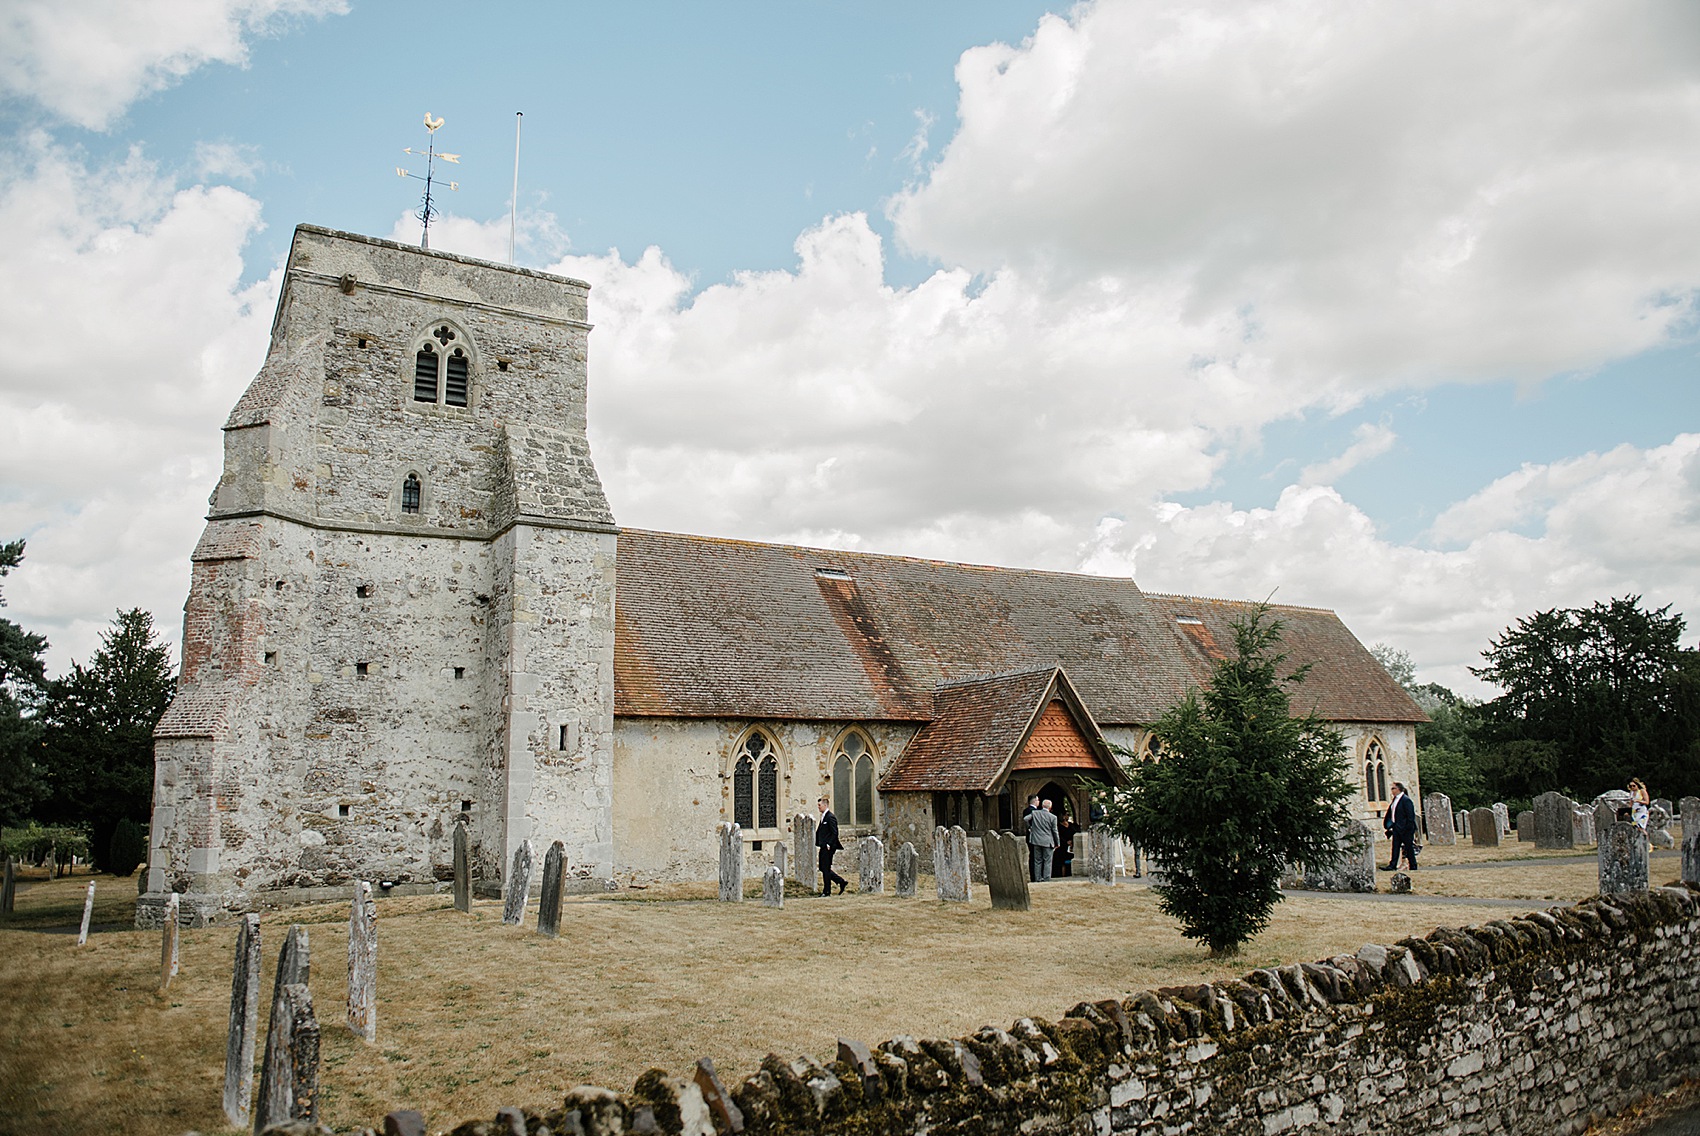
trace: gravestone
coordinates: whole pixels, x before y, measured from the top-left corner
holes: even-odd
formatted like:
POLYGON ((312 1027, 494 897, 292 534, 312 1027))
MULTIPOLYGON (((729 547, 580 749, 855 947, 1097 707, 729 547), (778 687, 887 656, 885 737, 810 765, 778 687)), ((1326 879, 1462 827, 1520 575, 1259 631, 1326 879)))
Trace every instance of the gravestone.
POLYGON ((1668 849, 1675 847, 1675 841, 1669 829, 1672 818, 1670 813, 1660 804, 1656 802, 1649 807, 1648 814, 1647 836, 1653 848, 1668 849))
POLYGON ((1680 810, 1679 817, 1684 837, 1694 832, 1700 831, 1700 797, 1687 796, 1682 798, 1679 803, 1680 810))
POLYGON ((1408 873, 1400 871, 1393 874, 1390 881, 1390 893, 1395 894, 1409 894, 1411 890, 1411 879, 1408 873))
POLYGON ((470 838, 467 822, 456 820, 453 837, 453 892, 455 909, 464 913, 470 913, 471 901, 470 858, 470 838))
POLYGON ((947 829, 941 826, 935 829, 933 847, 935 885, 938 898, 942 901, 967 902, 970 897, 970 866, 966 832, 959 825, 947 829))
POLYGON ((1341 856, 1334 864, 1322 866, 1305 864, 1303 871, 1304 886, 1311 890, 1330 892, 1373 893, 1375 889, 1376 856, 1373 832, 1365 823, 1348 820, 1337 832, 1335 840, 1341 856))
POLYGON ((538 933, 548 937, 558 937, 565 881, 566 858, 563 842, 558 840, 552 843, 545 857, 537 927, 538 933))
POLYGON ((1599 891, 1601 895, 1647 891, 1649 883, 1648 843, 1638 825, 1625 821, 1614 821, 1611 826, 1600 833, 1598 852, 1599 891))
POLYGON ((77 942, 78 947, 85 947, 90 928, 96 884, 92 882, 87 885, 84 907, 77 942))
POLYGON ((247 913, 242 919, 236 941, 230 1004, 223 1100, 223 1110, 232 1128, 242 1129, 248 1127, 253 1089, 254 1055, 261 976, 261 957, 260 915, 247 913))
POLYGON ((160 989, 165 990, 179 971, 180 901, 178 893, 172 891, 165 905, 162 928, 161 974, 160 989))
POLYGON ((811 892, 819 890, 818 859, 815 847, 816 817, 801 812, 793 819, 793 869, 795 877, 805 890, 811 892))
POLYGON ((1650 802, 1650 806, 1655 806, 1663 808, 1667 815, 1673 819, 1679 815, 1676 806, 1668 799, 1662 798, 1653 798, 1650 802))
POLYGON ((374 1042, 376 1035, 376 991, 377 969, 376 910, 370 882, 358 881, 354 884, 349 927, 347 986, 347 1023, 349 1030, 366 1042, 374 1042))
POLYGON ((1511 819, 1508 808, 1503 802, 1497 802, 1492 805, 1492 812, 1496 823, 1499 840, 1503 842, 1512 830, 1511 819))
POLYGON ((993 909, 1027 911, 1031 908, 1028 875, 1028 858, 1026 841, 1014 835, 987 831, 982 839, 987 885, 993 909))
MULTIPOLYGON (((280 952, 274 983, 265 1049, 260 1069, 259 1106, 255 1109, 254 1131, 259 1134, 272 1124, 291 1119, 287 1111, 293 1096, 290 1050, 294 1007, 285 994, 293 987, 307 988, 310 978, 310 953, 307 929, 299 924, 290 926, 280 952), (289 1083, 281 1086, 275 1083, 280 1076, 289 1083)), ((313 1028, 316 1048, 317 1029, 316 1021, 313 1028)))
POLYGON ((292 983, 283 987, 273 1008, 261 1077, 261 1088, 253 1125, 256 1133, 292 1120, 317 1121, 317 1109, 320 1031, 314 1014, 310 991, 306 984, 292 983))
POLYGON ((14 910, 15 900, 16 874, 14 862, 8 855, 5 862, 3 884, 0 884, 0 914, 11 914, 14 910))
POLYGON ((763 904, 768 907, 777 908, 782 908, 784 899, 784 878, 777 866, 770 866, 763 873, 762 884, 763 904))
POLYGON ((895 893, 898 898, 915 898, 917 893, 918 855, 912 843, 904 842, 898 847, 895 857, 896 888, 895 893))
POLYGON ((1498 847, 1500 842, 1498 825, 1495 812, 1488 808, 1478 808, 1468 811, 1468 821, 1472 845, 1476 847, 1498 847))
POLYGON ((1455 833, 1459 839, 1468 839, 1472 836, 1469 826, 1469 810, 1459 810, 1455 816, 1455 833))
POLYGON ((743 897, 744 847, 740 825, 732 822, 720 822, 717 828, 719 851, 718 898, 724 902, 741 902, 743 897))
POLYGON ((1572 808, 1572 846, 1577 847, 1595 844, 1595 813, 1593 808, 1579 805, 1572 808))
MULTIPOLYGON (((1619 809, 1629 809, 1631 801, 1630 793, 1623 790, 1611 790, 1597 796, 1593 802, 1596 816, 1595 821, 1596 833, 1602 841, 1605 833, 1613 823, 1617 823, 1619 809)), ((1627 813, 1623 819, 1631 819, 1627 813)))
POLYGON ((1555 792, 1545 792, 1536 797, 1533 802, 1534 824, 1534 839, 1537 849, 1560 849, 1574 847, 1574 805, 1565 795, 1555 792))
POLYGON ((883 894, 884 876, 884 845, 877 836, 869 836, 860 841, 858 846, 859 890, 862 894, 883 894))
POLYGON ((506 890, 504 894, 503 921, 505 925, 518 926, 522 924, 526 908, 531 876, 535 860, 534 846, 528 838, 515 850, 506 890))
POLYGON ((1518 813, 1516 821, 1516 829, 1518 842, 1533 842, 1535 838, 1535 813, 1531 810, 1525 810, 1518 813))
POLYGON ((1114 886, 1115 881, 1116 837, 1112 830, 1105 824, 1096 824, 1085 830, 1086 846, 1084 860, 1090 880, 1095 883, 1114 886))
POLYGON ((778 869, 782 879, 788 875, 788 853, 786 845, 782 840, 774 843, 773 854, 773 866, 778 869))
POLYGON ((1691 831, 1685 827, 1682 845, 1681 868, 1681 877, 1684 883, 1700 886, 1700 830, 1691 831))
POLYGON ((1426 826, 1428 844, 1435 846, 1450 846, 1456 844, 1456 831, 1451 801, 1446 794, 1435 792, 1427 795, 1424 799, 1424 821, 1426 826))

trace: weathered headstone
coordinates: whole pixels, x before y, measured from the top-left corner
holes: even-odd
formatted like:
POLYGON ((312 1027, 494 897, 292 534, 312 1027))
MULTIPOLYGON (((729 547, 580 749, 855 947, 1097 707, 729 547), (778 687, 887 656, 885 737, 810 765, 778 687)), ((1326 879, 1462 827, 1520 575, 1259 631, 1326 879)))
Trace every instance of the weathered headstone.
POLYGON ((91 881, 87 886, 83 911, 77 942, 78 947, 86 946, 87 938, 89 933, 96 885, 91 881))
POLYGON ((1572 826, 1572 847, 1580 847, 1594 844, 1596 839, 1596 813, 1592 807, 1576 805, 1571 810, 1572 826))
POLYGON ((1427 795, 1424 799, 1424 818, 1427 831, 1427 842, 1434 846, 1450 846, 1456 843, 1457 834, 1454 822, 1454 815, 1450 799, 1446 794, 1435 792, 1427 795))
POLYGON ((773 866, 778 869, 782 879, 788 875, 788 857, 787 845, 782 841, 774 843, 773 852, 773 866))
POLYGON ((1648 810, 1647 836, 1653 848, 1668 849, 1675 847, 1675 840, 1669 830, 1672 816, 1660 803, 1654 802, 1648 810))
POLYGON ((1469 826, 1469 810, 1459 810, 1455 815, 1455 831, 1458 839, 1470 839, 1472 835, 1469 826))
POLYGON ((1024 840, 1014 835, 987 831, 982 839, 988 889, 993 909, 1026 911, 1031 908, 1028 875, 1028 846, 1024 840))
POLYGON ((859 893, 877 895, 883 894, 884 882, 884 845, 877 836, 868 836, 861 840, 858 847, 859 893))
POLYGON ((743 898, 743 879, 745 854, 741 828, 738 824, 731 822, 721 822, 717 828, 719 855, 718 896, 722 902, 741 902, 743 898))
POLYGON ((1407 872, 1394 872, 1390 881, 1390 893, 1395 894, 1409 894, 1411 890, 1411 878, 1407 872))
POLYGON ((317 1112, 320 1030, 314 1014, 310 991, 306 984, 292 983, 283 987, 273 1008, 261 1077, 261 1088, 254 1120, 254 1131, 261 1134, 268 1128, 294 1120, 317 1121, 317 1112))
POLYGON ((1303 871, 1304 886, 1311 890, 1331 892, 1371 893, 1375 891, 1376 854, 1374 836, 1369 827, 1361 822, 1348 820, 1337 832, 1335 838, 1340 857, 1331 865, 1305 865, 1303 871))
POLYGON ((470 914, 471 904, 470 855, 470 837, 467 823, 458 820, 454 827, 453 840, 453 892, 455 909, 470 914))
POLYGON ((8 855, 5 862, 3 884, 0 884, 0 914, 10 914, 14 912, 16 881, 16 874, 14 862, 8 855))
POLYGON ((1531 810, 1525 810, 1517 813, 1516 826, 1517 838, 1519 842, 1533 842, 1535 838, 1535 813, 1531 810))
POLYGON ((1685 825, 1681 853, 1681 877, 1684 883, 1700 886, 1700 829, 1690 831, 1685 825))
MULTIPOLYGON (((259 1104, 255 1111, 254 1132, 261 1133, 267 1127, 291 1118, 287 1111, 293 1096, 290 1047, 294 1019, 292 1005, 286 995, 292 987, 306 988, 310 980, 310 945, 306 928, 298 924, 289 928, 280 952, 274 982, 266 1043, 260 1071, 259 1104), (281 1085, 275 1083, 279 1076, 292 1083, 281 1085)), ((313 1027, 316 1048, 317 1030, 316 1020, 313 1027)))
POLYGON ((1650 807, 1662 807, 1668 816, 1674 819, 1679 815, 1676 807, 1668 798, 1653 798, 1650 802, 1650 807))
POLYGON ((248 1127, 253 1093, 254 1054, 261 979, 261 950, 260 917, 257 913, 243 916, 237 935, 234 958, 222 1107, 231 1127, 240 1129, 248 1127))
POLYGON ((1497 802, 1492 805, 1492 811, 1495 821, 1500 841, 1504 841, 1512 830, 1512 824, 1508 807, 1502 802, 1497 802))
POLYGON ((1649 890, 1649 846, 1638 825, 1632 822, 1614 821, 1612 825, 1600 833, 1598 852, 1599 893, 1603 895, 1649 890))
POLYGON ((1499 847, 1500 835, 1496 814, 1490 808, 1478 808, 1468 811, 1468 823, 1472 845, 1476 847, 1499 847))
POLYGON ((1534 841, 1538 849, 1560 849, 1574 847, 1574 807, 1569 798, 1558 792, 1547 792, 1539 795, 1533 801, 1534 827, 1534 841))
POLYGON ((1700 797, 1688 796, 1681 798, 1679 803, 1680 811, 1679 818, 1685 839, 1691 833, 1700 832, 1700 797))
POLYGON ((1088 876, 1092 882, 1107 885, 1115 885, 1115 869, 1116 837, 1112 830, 1105 824, 1097 824, 1089 827, 1084 834, 1086 838, 1085 861, 1088 876))
POLYGON ((1618 815, 1620 810, 1625 810, 1626 814, 1622 819, 1630 819, 1629 811, 1631 800, 1630 794, 1623 790, 1610 790, 1595 797, 1593 803, 1596 816, 1595 824, 1597 836, 1603 841, 1605 833, 1609 827, 1620 819, 1618 815))
POLYGON ((782 909, 784 900, 784 878, 777 867, 770 865, 763 874, 762 881, 763 889, 762 893, 764 906, 782 909))
POLYGON ((376 1040, 376 995, 377 961, 376 909, 370 882, 357 881, 354 886, 349 927, 347 990, 347 1025, 350 1030, 368 1043, 376 1040))
POLYGON ((895 895, 899 898, 915 898, 917 894, 918 878, 918 855, 912 843, 906 841, 901 844, 894 855, 895 881, 895 895))
POLYGON ((179 921, 180 901, 178 893, 172 891, 165 905, 162 927, 161 975, 160 988, 165 990, 179 971, 179 953, 180 925, 179 921))
POLYGON ((503 924, 517 926, 522 924, 527 904, 531 877, 535 860, 535 849, 531 841, 527 838, 515 851, 504 895, 503 924))
POLYGON ((552 843, 545 857, 537 927, 538 933, 550 937, 558 937, 565 882, 566 859, 563 842, 558 840, 552 843))
POLYGON ((937 896, 941 901, 966 902, 970 897, 970 865, 966 832, 961 827, 953 826, 948 829, 941 826, 935 828, 933 846, 934 873, 937 896))
POLYGON ((793 870, 796 880, 809 893, 819 889, 817 852, 815 846, 816 817, 801 812, 793 819, 793 870))

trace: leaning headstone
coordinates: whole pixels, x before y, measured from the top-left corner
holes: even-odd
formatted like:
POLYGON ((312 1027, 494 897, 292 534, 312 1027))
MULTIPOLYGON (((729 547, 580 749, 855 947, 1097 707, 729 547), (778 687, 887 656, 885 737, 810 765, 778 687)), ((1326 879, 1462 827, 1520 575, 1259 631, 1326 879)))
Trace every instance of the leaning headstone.
POLYGON ((95 883, 91 882, 87 885, 84 906, 77 942, 78 947, 85 946, 90 928, 95 890, 95 883))
POLYGON ((166 989, 179 971, 179 950, 180 928, 179 920, 180 900, 178 893, 172 892, 166 901, 162 926, 161 976, 160 989, 166 989))
POLYGON ((8 855, 5 862, 3 884, 0 884, 0 914, 10 914, 14 911, 15 899, 16 877, 14 862, 8 855))
POLYGON ((1519 842, 1533 842, 1535 837, 1535 816, 1532 810, 1525 810, 1518 813, 1516 823, 1517 838, 1519 842))
POLYGON ((1638 825, 1631 822, 1616 821, 1599 835, 1598 860, 1599 892, 1604 895, 1648 890, 1649 880, 1648 844, 1638 825))
POLYGON ((349 929, 347 987, 347 1025, 352 1032, 367 1042, 376 1041, 376 989, 377 969, 376 910, 370 882, 358 881, 354 886, 349 929))
POLYGON ((788 856, 787 845, 782 841, 774 843, 773 852, 773 866, 778 869, 782 879, 788 875, 788 856))
POLYGON ((1476 847, 1498 847, 1500 842, 1500 833, 1496 815, 1491 808, 1478 808, 1469 811, 1468 822, 1472 845, 1476 847))
POLYGON ((1434 846, 1450 846, 1456 843, 1456 830, 1451 802, 1446 794, 1435 792, 1427 795, 1424 799, 1424 817, 1427 830, 1427 842, 1434 846))
POLYGON ((1096 824, 1088 828, 1084 834, 1086 838, 1085 861, 1088 876, 1092 882, 1107 885, 1115 885, 1115 833, 1105 824, 1096 824))
POLYGON ((1538 849, 1560 849, 1574 847, 1574 804, 1563 794, 1551 791, 1538 795, 1533 801, 1534 827, 1534 841, 1538 849))
POLYGON ((741 828, 738 824, 731 822, 721 822, 717 829, 719 848, 719 899, 724 902, 741 902, 743 898, 744 847, 741 828))
POLYGON ((1700 832, 1700 797, 1689 796, 1681 798, 1679 803, 1680 811, 1679 816, 1682 829, 1685 838, 1691 833, 1700 832))
POLYGON ((937 896, 941 901, 966 902, 970 899, 970 865, 966 832, 958 825, 947 829, 941 826, 935 829, 933 845, 934 873, 937 896))
POLYGON ((453 842, 453 892, 455 909, 470 914, 471 904, 470 855, 470 837, 467 823, 458 820, 454 827, 453 842))
POLYGON ((504 896, 503 924, 517 926, 522 924, 526 908, 531 876, 535 860, 534 844, 527 838, 515 851, 504 896))
POLYGON ((898 898, 915 898, 917 893, 918 873, 918 855, 912 843, 904 841, 898 848, 894 857, 896 878, 895 893, 898 898))
POLYGON ((266 1043, 260 1071, 259 1105, 255 1113, 255 1133, 262 1133, 266 1127, 290 1118, 286 1110, 292 1094, 292 1085, 275 1085, 276 1078, 282 1076, 288 1081, 290 1067, 288 1051, 292 1017, 286 993, 293 986, 307 987, 310 979, 310 953, 307 929, 299 924, 290 926, 281 950, 275 976, 266 1043))
POLYGON ((1003 834, 988 830, 982 838, 987 884, 993 909, 1027 911, 1031 908, 1028 875, 1028 846, 1024 840, 1012 834, 1003 834))
POLYGON ((558 937, 565 881, 564 876, 566 861, 563 842, 558 840, 552 843, 545 857, 537 927, 538 933, 550 937, 558 937))
POLYGON ((1651 805, 1648 811, 1647 835, 1652 847, 1666 849, 1675 848, 1675 841, 1669 830, 1672 816, 1663 806, 1656 802, 1651 805))
POLYGON ((1685 827, 1682 845, 1681 868, 1681 877, 1684 883, 1700 887, 1700 830, 1691 831, 1685 827))
POLYGON ((1333 864, 1320 866, 1306 864, 1303 870, 1304 886, 1310 890, 1330 892, 1371 893, 1375 892, 1375 875, 1376 865, 1374 836, 1369 827, 1358 821, 1347 821, 1337 832, 1335 838, 1339 856, 1333 864))
POLYGON ((792 827, 794 844, 792 851, 793 870, 797 881, 807 892, 818 891, 818 862, 815 844, 816 817, 801 812, 794 818, 792 827))
POLYGON ((320 1033, 307 984, 293 983, 284 986, 273 1008, 261 1076, 261 1089, 254 1119, 254 1131, 259 1133, 292 1120, 317 1121, 317 1109, 320 1033))
POLYGON ((253 1089, 254 1055, 261 976, 261 957, 260 915, 246 914, 237 933, 233 970, 222 1108, 232 1128, 242 1129, 248 1127, 253 1089))
POLYGON ((1512 830, 1512 824, 1508 807, 1502 802, 1497 802, 1492 805, 1492 809, 1500 841, 1504 841, 1512 830))
POLYGON ((1573 807, 1571 811, 1572 837, 1572 847, 1580 847, 1594 844, 1596 837, 1596 813, 1592 807, 1578 805, 1573 807))
POLYGON ((877 836, 869 836, 860 841, 858 849, 859 869, 859 891, 863 894, 883 895, 884 879, 884 845, 877 836))
POLYGON ((775 908, 782 908, 784 899, 784 878, 777 867, 770 865, 765 871, 762 878, 763 890, 763 902, 764 906, 775 908))

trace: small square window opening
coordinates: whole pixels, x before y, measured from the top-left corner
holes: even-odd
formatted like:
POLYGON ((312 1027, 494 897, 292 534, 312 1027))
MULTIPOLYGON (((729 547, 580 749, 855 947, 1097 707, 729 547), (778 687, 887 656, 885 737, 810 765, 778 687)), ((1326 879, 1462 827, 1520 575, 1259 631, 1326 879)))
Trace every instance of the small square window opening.
POLYGON ((472 803, 470 800, 462 800, 460 804, 460 808, 463 813, 471 811, 472 803))
POLYGON ((371 587, 366 584, 357 585, 356 592, 358 598, 369 598, 371 595, 371 587))
POLYGON ((350 817, 351 812, 351 806, 347 804, 339 804, 338 809, 338 816, 344 818, 350 817))
POLYGON ((453 668, 453 676, 455 680, 464 680, 465 668, 461 666, 457 666, 453 668))
POLYGON ((568 748, 568 726, 563 724, 559 726, 559 736, 558 749, 565 752, 568 748))
POLYGON ((356 674, 360 677, 366 677, 369 672, 369 664, 365 662, 358 662, 356 665, 356 674))
POLYGON ((277 662, 277 651, 265 651, 263 657, 264 664, 268 666, 276 666, 277 662))

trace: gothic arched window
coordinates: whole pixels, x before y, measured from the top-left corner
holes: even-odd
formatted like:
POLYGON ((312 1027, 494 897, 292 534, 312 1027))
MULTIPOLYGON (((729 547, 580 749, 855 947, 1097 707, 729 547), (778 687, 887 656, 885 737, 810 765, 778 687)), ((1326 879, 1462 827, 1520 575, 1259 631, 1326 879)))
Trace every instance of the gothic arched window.
POLYGON ((1385 752, 1379 739, 1372 738, 1365 750, 1364 775, 1365 795, 1368 803, 1373 806, 1385 805, 1389 800, 1385 752))
POLYGON ((759 730, 752 730, 740 744, 733 768, 733 821, 745 830, 779 828, 779 771, 777 755, 769 738, 759 730))
POLYGON ((874 757, 868 741, 859 731, 851 730, 842 737, 835 751, 832 770, 833 810, 842 823, 860 827, 872 826, 875 822, 876 801, 874 757))
POLYGON ((421 483, 418 474, 414 472, 409 472, 403 481, 401 493, 401 511, 406 514, 419 514, 421 506, 421 483))

